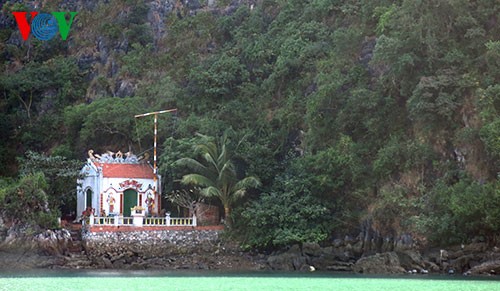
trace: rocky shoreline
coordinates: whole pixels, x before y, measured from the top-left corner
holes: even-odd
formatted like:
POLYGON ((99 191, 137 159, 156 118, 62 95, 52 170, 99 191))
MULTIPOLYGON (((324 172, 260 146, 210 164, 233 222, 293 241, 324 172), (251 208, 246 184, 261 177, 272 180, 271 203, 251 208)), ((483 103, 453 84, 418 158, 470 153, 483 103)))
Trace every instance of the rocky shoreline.
POLYGON ((322 246, 316 243, 306 243, 268 254, 244 251, 238 246, 222 239, 198 244, 194 248, 163 246, 147 251, 139 247, 116 245, 108 249, 98 248, 86 241, 81 241, 79 231, 63 229, 59 230, 48 230, 36 235, 27 235, 19 230, 10 230, 0 239, 0 270, 53 269, 106 269, 129 270, 213 270, 248 271, 266 270, 287 271, 324 271, 371 274, 445 274, 468 275, 500 275, 500 249, 481 242, 442 249, 432 249, 420 250, 409 244, 395 244, 392 249, 379 252, 372 250, 366 251, 361 240, 335 240, 332 245, 322 246))
POLYGON ((3 232, 0 236, 0 270, 57 269, 87 269, 154 270, 258 270, 263 269, 263 263, 241 250, 236 245, 218 240, 214 242, 203 242, 192 248, 178 247, 174 244, 157 245, 152 247, 144 244, 119 244, 115 242, 106 247, 101 243, 96 243, 90 239, 82 240, 80 231, 68 229, 54 230, 47 230, 36 235, 30 235, 26 229, 18 228, 13 228, 3 232))
POLYGON ((335 247, 331 246, 324 247, 314 244, 293 245, 289 250, 267 257, 267 265, 273 270, 308 270, 313 269, 317 270, 371 274, 450 274, 473 275, 495 275, 500 274, 500 250, 496 247, 491 248, 485 243, 476 243, 441 249, 418 250, 413 248, 397 248, 391 251, 363 253, 359 257, 355 255, 350 244, 335 247))

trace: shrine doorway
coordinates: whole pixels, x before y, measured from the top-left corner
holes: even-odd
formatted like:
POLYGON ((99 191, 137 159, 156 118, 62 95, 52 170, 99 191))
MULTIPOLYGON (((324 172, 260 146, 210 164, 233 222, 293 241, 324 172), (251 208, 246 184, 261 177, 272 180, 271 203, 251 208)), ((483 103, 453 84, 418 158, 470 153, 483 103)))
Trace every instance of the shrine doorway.
POLYGON ((123 214, 123 217, 130 217, 131 215, 131 208, 137 206, 137 191, 136 191, 132 189, 128 189, 124 191, 123 214))
POLYGON ((92 208, 92 191, 91 189, 87 189, 85 196, 86 196, 85 199, 86 202, 85 209, 90 208, 88 207, 92 208))

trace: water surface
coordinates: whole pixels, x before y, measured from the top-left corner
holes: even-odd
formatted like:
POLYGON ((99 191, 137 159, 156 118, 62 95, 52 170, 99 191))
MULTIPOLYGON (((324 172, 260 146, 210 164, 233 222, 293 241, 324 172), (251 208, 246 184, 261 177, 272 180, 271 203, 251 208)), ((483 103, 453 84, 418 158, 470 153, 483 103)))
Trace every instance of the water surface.
POLYGON ((387 277, 337 274, 316 272, 310 273, 256 272, 244 273, 239 272, 189 271, 91 271, 58 271, 45 270, 41 271, 17 272, 0 272, 0 290, 125 290, 286 290, 337 290, 344 291, 367 290, 402 290, 406 291, 421 290, 500 290, 500 278, 494 277, 433 276, 415 276, 411 275, 387 277))

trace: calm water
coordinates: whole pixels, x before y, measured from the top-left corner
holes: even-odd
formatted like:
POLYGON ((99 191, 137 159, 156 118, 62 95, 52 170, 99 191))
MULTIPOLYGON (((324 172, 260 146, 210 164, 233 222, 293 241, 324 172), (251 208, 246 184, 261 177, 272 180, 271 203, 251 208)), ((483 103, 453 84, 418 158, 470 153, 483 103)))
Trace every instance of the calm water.
POLYGON ((35 272, 0 272, 0 290, 106 290, 249 290, 346 290, 350 291, 359 290, 402 290, 406 291, 423 290, 500 290, 500 278, 488 277, 410 276, 382 277, 375 277, 352 275, 343 275, 328 273, 275 273, 263 272, 243 273, 199 272, 158 272, 94 271, 76 272, 44 271, 35 272))

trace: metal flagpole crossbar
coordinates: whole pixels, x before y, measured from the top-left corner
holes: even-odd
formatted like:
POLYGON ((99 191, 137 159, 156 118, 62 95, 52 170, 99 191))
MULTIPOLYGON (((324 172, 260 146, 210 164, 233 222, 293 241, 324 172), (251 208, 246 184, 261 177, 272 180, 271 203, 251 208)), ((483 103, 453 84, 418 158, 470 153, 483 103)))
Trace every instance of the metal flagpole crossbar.
MULTIPOLYGON (((153 157, 154 161, 153 165, 154 177, 155 190, 154 188, 155 195, 156 194, 158 190, 157 173, 157 132, 158 114, 177 112, 177 109, 167 109, 169 110, 164 110, 135 115, 134 117, 137 118, 144 117, 152 115, 154 115, 154 152, 153 157)), ((161 198, 159 198, 158 201, 158 211, 160 211, 161 205, 161 198)))

